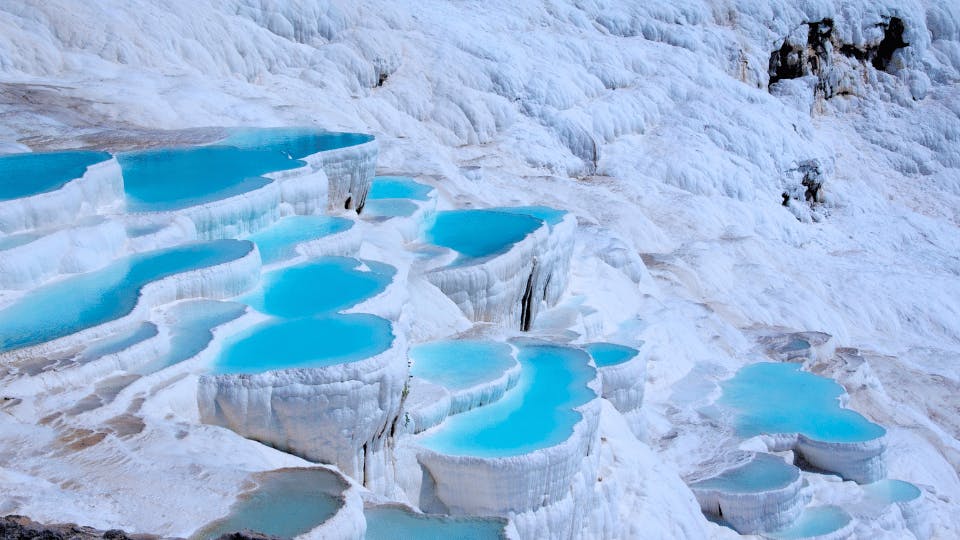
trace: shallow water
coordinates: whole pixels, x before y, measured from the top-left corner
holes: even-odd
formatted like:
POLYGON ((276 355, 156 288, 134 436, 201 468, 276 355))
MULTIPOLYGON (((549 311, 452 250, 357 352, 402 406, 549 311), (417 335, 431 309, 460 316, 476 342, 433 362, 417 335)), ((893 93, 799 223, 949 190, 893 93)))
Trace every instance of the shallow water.
POLYGON ((593 358, 598 367, 607 367, 621 364, 630 360, 638 354, 638 350, 634 348, 612 343, 604 342, 597 342, 588 344, 583 347, 593 358))
POLYGON ((521 376, 517 385, 496 402, 451 417, 438 427, 425 433, 421 440, 423 446, 444 454, 483 457, 504 457, 520 455, 561 443, 572 434, 573 427, 581 418, 581 414, 573 409, 594 399, 595 393, 586 384, 595 377, 595 369, 588 364, 589 356, 581 350, 554 345, 539 344, 521 346, 518 357, 521 367, 521 376))
POLYGON ((394 337, 391 323, 383 318, 367 314, 339 314, 335 315, 288 320, 280 319, 266 321, 228 339, 214 367, 217 373, 259 373, 272 370, 298 368, 318 368, 365 359, 386 351, 391 345, 394 337))
POLYGON ((499 519, 461 518, 416 514, 400 508, 388 506, 366 508, 364 512, 367 523, 366 540, 495 540, 505 538, 504 530, 505 522, 499 519))
POLYGON ((427 185, 417 182, 411 178, 399 176, 378 176, 373 179, 370 190, 367 197, 367 201, 386 199, 408 199, 421 201, 425 201, 429 200, 429 193, 434 189, 427 185))
POLYGON ((561 222, 567 213, 565 210, 560 210, 549 207, 533 205, 535 206, 501 207, 490 208, 493 211, 504 212, 514 214, 532 216, 545 222, 552 227, 561 222))
POLYGON ((364 207, 365 215, 382 218, 405 217, 409 217, 413 215, 419 207, 414 203, 408 200, 402 199, 386 199, 372 200, 368 199, 364 207))
POLYGON ((246 530, 259 532, 273 537, 290 538, 306 533, 322 524, 336 514, 343 504, 341 495, 347 486, 331 472, 317 469, 290 469, 260 474, 260 486, 252 492, 241 497, 232 507, 229 515, 203 528, 192 536, 193 540, 215 539, 224 534, 246 530))
POLYGON ((167 353, 137 370, 138 373, 147 374, 155 372, 193 357, 205 350, 213 338, 213 329, 245 314, 246 306, 235 302, 225 302, 203 299, 179 303, 170 310, 168 317, 175 321, 170 327, 170 348, 167 353))
POLYGON ((449 248, 468 258, 481 258, 505 252, 518 242, 543 225, 543 220, 523 214, 485 210, 453 210, 438 213, 435 221, 426 234, 427 240, 435 245, 449 248))
POLYGON ((919 488, 912 484, 904 481, 891 479, 886 479, 874 483, 863 486, 865 499, 867 499, 884 504, 899 502, 906 502, 919 498, 922 494, 919 488))
POLYGON ((241 258, 249 253, 254 246, 248 241, 221 240, 210 242, 192 243, 136 255, 119 260, 97 271, 76 275, 32 290, 15 303, 0 312, 0 352, 33 345, 63 337, 114 320, 131 312, 136 305, 141 288, 150 282, 195 269, 214 266, 241 258))
POLYGON ((59 152, 25 153, 0 156, 0 201, 11 200, 57 190, 70 181, 82 177, 89 166, 108 160, 112 157, 107 152, 84 151, 64 151, 59 152))
POLYGON ((148 322, 144 322, 128 330, 92 342, 77 359, 77 363, 85 363, 112 354, 122 351, 158 335, 158 328, 152 323, 148 322))
POLYGON ((410 371, 411 375, 445 387, 452 390, 466 389, 496 379, 517 363, 510 345, 497 342, 473 340, 452 340, 427 343, 410 348, 408 355, 413 362, 410 371))
POLYGON ((830 506, 808 507, 796 522, 789 527, 772 533, 764 533, 769 537, 781 540, 791 540, 824 535, 836 531, 845 526, 852 520, 851 516, 838 507, 830 506))
POLYGON ((293 216, 283 217, 273 225, 246 238, 257 245, 264 265, 292 258, 297 255, 296 246, 307 241, 317 239, 348 230, 353 226, 353 221, 344 218, 328 216, 293 216))
POLYGON ((310 316, 347 309, 384 291, 397 272, 392 266, 382 263, 345 257, 321 257, 307 262, 269 272, 263 276, 260 287, 239 299, 261 312, 278 317, 294 318, 310 316))
POLYGON ((884 428, 869 421, 857 412, 839 407, 839 398, 844 392, 843 387, 832 380, 801 370, 799 365, 787 363, 757 363, 742 368, 733 378, 720 383, 723 393, 717 404, 733 409, 736 415, 736 426, 740 436, 749 437, 765 433, 801 433, 812 439, 828 442, 860 442, 874 439, 885 434, 884 428))
POLYGON ((330 132, 307 127, 283 127, 279 128, 242 128, 233 130, 230 136, 223 140, 221 144, 233 146, 243 149, 271 149, 298 160, 319 152, 359 145, 374 140, 374 136, 367 134, 343 132, 330 132))
POLYGON ((778 457, 761 454, 757 454, 750 462, 724 472, 714 477, 690 484, 691 488, 708 489, 713 489, 731 493, 755 493, 783 488, 789 485, 799 477, 799 469, 787 463, 778 457))

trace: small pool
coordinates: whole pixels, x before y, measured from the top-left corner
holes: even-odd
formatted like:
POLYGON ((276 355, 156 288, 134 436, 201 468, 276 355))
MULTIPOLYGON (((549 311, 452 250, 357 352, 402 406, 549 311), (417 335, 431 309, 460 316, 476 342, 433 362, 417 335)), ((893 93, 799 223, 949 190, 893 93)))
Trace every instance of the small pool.
POLYGON ((429 200, 429 194, 433 191, 432 187, 417 182, 411 178, 399 176, 378 176, 373 179, 370 190, 367 197, 367 201, 386 199, 408 199, 420 201, 425 201, 429 200))
POLYGON ((801 370, 799 365, 787 363, 757 363, 741 368, 733 378, 720 383, 723 394, 717 403, 735 411, 737 430, 744 438, 766 433, 800 433, 814 440, 847 443, 873 440, 886 434, 884 428, 869 421, 857 412, 840 407, 839 399, 844 393, 843 387, 832 380, 801 370))
POLYGON ((841 509, 834 506, 808 507, 796 522, 791 526, 772 533, 765 533, 766 536, 780 540, 792 540, 820 536, 834 532, 846 526, 852 520, 851 516, 841 509))
POLYGON ((452 390, 467 389, 498 378, 509 369, 518 363, 513 354, 513 349, 509 344, 490 341, 470 340, 450 340, 422 344, 411 348, 408 353, 412 362, 411 375, 445 387, 452 390))
POLYGON ((778 457, 762 454, 756 454, 752 460, 744 464, 725 471, 714 477, 693 483, 689 486, 694 489, 715 490, 730 493, 755 493, 780 489, 788 486, 799 478, 800 472, 798 468, 787 463, 778 457))
POLYGON ((299 216, 295 215, 283 218, 269 227, 246 238, 257 244, 264 265, 292 258, 297 255, 296 246, 302 243, 349 230, 353 225, 352 221, 344 218, 328 216, 299 216))
POLYGON ((373 217, 385 218, 404 217, 409 217, 413 215, 419 207, 413 202, 403 199, 379 199, 371 200, 368 198, 364 208, 366 213, 373 217))
POLYGON ((891 479, 886 479, 874 483, 863 486, 865 499, 885 504, 911 501, 920 498, 922 494, 921 490, 913 484, 904 481, 891 479))
POLYGON ((229 515, 206 526, 191 537, 194 540, 214 539, 226 534, 245 530, 258 532, 272 537, 291 538, 304 534, 316 528, 335 515, 343 505, 342 494, 348 486, 334 474, 323 469, 289 469, 260 474, 259 487, 252 492, 242 495, 232 507, 229 515))
POLYGON ((582 346, 593 358, 598 367, 608 367, 624 363, 636 357, 639 351, 634 348, 622 345, 606 342, 596 342, 582 346))
POLYGON ((417 514, 404 509, 391 506, 365 508, 364 513, 367 525, 365 540, 447 540, 451 539, 464 540, 497 540, 506 538, 504 530, 506 525, 506 520, 491 518, 456 518, 444 516, 417 514))
POLYGON ((210 242, 190 243, 171 248, 136 255, 119 260, 97 271, 76 275, 30 291, 13 304, 0 312, 0 352, 35 345, 59 338, 114 320, 130 313, 136 305, 140 291, 147 283, 191 270, 218 265, 242 258, 254 248, 251 242, 237 240, 222 240, 210 242))
POLYGON ((438 213, 433 224, 426 233, 426 239, 430 243, 457 251, 463 258, 481 258, 506 252, 515 244, 542 226, 544 222, 540 219, 529 215, 489 210, 452 210, 438 213))
POLYGON ((367 314, 339 314, 290 320, 282 319, 268 320, 228 339, 213 368, 216 373, 259 373, 272 370, 298 368, 316 368, 356 361, 374 356, 388 350, 394 339, 391 323, 383 318, 367 314))
POLYGON ((26 153, 0 156, 0 202, 58 190, 72 180, 82 177, 89 166, 111 159, 111 155, 105 152, 89 151, 64 151, 60 152, 26 153))
POLYGON ((170 328, 170 348, 167 353, 137 370, 138 373, 147 374, 155 372, 196 356, 207 347, 213 338, 213 329, 228 322, 236 319, 245 313, 246 306, 238 303, 202 299, 179 303, 169 310, 168 318, 174 321, 170 328))
POLYGON ((549 207, 548 206, 533 206, 503 207, 490 208, 490 210, 514 214, 525 215, 537 218, 545 222, 551 227, 560 223, 567 213, 565 210, 560 210, 549 207))
POLYGON ((436 428, 425 432, 420 442, 424 447, 449 455, 484 457, 488 458, 517 456, 561 443, 572 434, 573 426, 581 419, 581 415, 575 408, 585 404, 597 396, 588 384, 595 376, 595 369, 589 365, 589 356, 581 350, 550 344, 536 344, 520 346, 518 357, 521 368, 521 375, 517 386, 507 391, 501 399, 493 403, 453 416, 436 428))
POLYGON ((384 291, 394 278, 396 271, 392 266, 382 263, 345 257, 329 257, 317 258, 301 264, 272 271, 265 274, 260 287, 239 299, 259 311, 277 317, 298 318, 347 309, 384 291))

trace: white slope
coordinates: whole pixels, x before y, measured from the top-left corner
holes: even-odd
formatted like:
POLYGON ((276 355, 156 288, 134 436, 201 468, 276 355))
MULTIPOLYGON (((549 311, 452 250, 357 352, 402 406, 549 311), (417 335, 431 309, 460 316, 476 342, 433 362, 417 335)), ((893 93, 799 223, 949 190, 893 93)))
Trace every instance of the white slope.
MULTIPOLYGON (((958 534, 960 431, 954 417, 960 338, 960 9, 955 2, 922 0, 753 0, 477 2, 174 0, 160 4, 143 0, 25 0, 0 4, 0 151, 91 145, 126 146, 151 139, 153 130, 229 125, 317 125, 377 134, 381 169, 436 175, 439 194, 452 206, 543 204, 571 210, 579 224, 569 297, 557 309, 567 309, 576 323, 543 329, 647 340, 650 348, 644 415, 650 440, 649 464, 667 476, 690 472, 729 438, 697 410, 717 395, 711 382, 760 357, 746 329, 765 327, 828 332, 839 345, 867 349, 866 365, 837 378, 856 391, 853 405, 881 423, 895 424, 888 459, 888 474, 920 484, 931 507, 934 534, 947 539, 958 534), (769 55, 787 39, 802 39, 806 23, 831 19, 838 41, 860 49, 879 44, 890 17, 901 18, 908 47, 895 54, 886 72, 836 55, 834 79, 844 92, 827 100, 814 94, 812 78, 786 81, 773 96, 767 89, 769 55), (802 193, 800 163, 819 159, 824 175, 823 204, 812 210, 799 201, 781 207, 782 193, 802 193)), ((255 471, 292 460, 218 432, 194 448, 168 439, 173 430, 159 413, 131 449, 105 441, 81 457, 51 459, 7 443, 0 449, 0 483, 17 492, 12 509, 46 521, 74 520, 164 534, 187 534, 190 528, 156 516, 151 496, 128 495, 123 504, 105 502, 122 475, 156 484, 148 492, 161 494, 175 480, 191 500, 155 503, 186 521, 197 518, 197 507, 226 508, 223 496, 239 483, 238 475, 195 477, 222 467, 203 450, 223 452, 255 471), (171 467, 180 472, 165 483, 152 480, 171 467)), ((689 510, 692 497, 678 481, 644 491, 641 504, 618 509, 624 529, 595 533, 624 537, 700 537, 704 528, 726 535, 689 510)), ((419 340, 438 336, 464 326, 445 300, 431 292, 413 298, 419 340)), ((33 423, 51 411, 46 400, 25 401, 3 416, 4 433, 25 433, 16 441, 41 446, 48 440, 33 423)))

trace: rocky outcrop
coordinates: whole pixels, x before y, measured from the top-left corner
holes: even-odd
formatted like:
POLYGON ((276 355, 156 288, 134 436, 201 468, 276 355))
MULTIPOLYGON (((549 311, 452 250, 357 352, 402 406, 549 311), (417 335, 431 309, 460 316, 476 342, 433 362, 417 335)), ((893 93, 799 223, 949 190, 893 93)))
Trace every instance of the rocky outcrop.
POLYGON ((74 524, 58 524, 46 525, 38 523, 25 516, 9 515, 0 520, 0 540, 81 540, 94 539, 117 540, 158 540, 160 536, 141 534, 128 534, 123 531, 114 529, 105 531, 74 524))

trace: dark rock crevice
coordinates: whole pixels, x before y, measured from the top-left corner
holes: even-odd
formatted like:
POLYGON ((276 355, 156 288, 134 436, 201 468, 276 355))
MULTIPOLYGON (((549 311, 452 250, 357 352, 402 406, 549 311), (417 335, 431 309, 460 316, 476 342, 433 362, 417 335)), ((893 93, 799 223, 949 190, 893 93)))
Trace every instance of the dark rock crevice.
POLYGON ((523 295, 521 299, 521 330, 526 332, 530 329, 532 322, 533 315, 534 287, 534 278, 537 268, 536 260, 529 275, 523 295))

